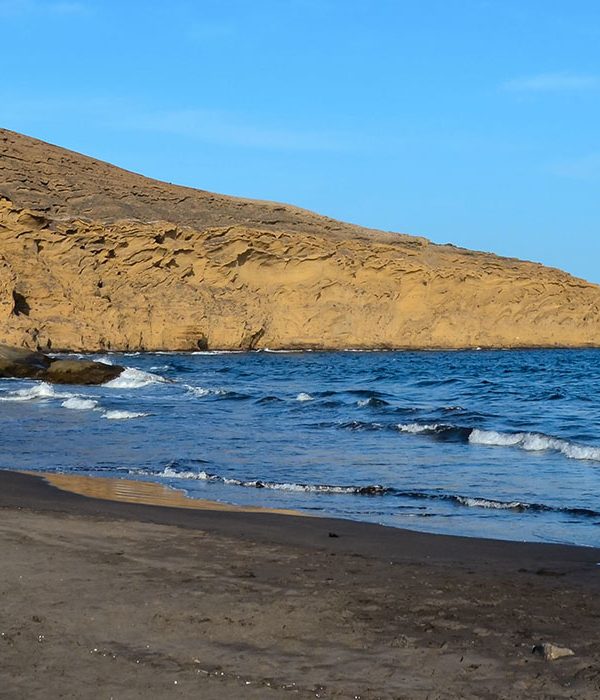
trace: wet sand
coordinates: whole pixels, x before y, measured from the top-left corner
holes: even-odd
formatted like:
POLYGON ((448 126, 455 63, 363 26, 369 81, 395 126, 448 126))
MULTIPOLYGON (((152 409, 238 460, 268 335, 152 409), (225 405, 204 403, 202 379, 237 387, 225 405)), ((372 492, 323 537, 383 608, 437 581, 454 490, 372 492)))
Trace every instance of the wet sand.
MULTIPOLYGON (((129 503, 164 506, 188 509, 252 513, 250 512, 270 513, 284 515, 307 516, 299 511, 248 506, 240 506, 204 499, 195 499, 188 497, 184 491, 168 487, 157 483, 135 480, 82 476, 56 473, 44 475, 44 480, 50 485, 62 490, 93 498, 129 503)), ((20 473, 38 476, 34 473, 25 471, 20 473)))
POLYGON ((316 698, 597 698, 600 694, 600 555, 599 549, 504 542, 422 534, 362 523, 272 513, 166 507, 94 498, 57 489, 36 476, 0 470, 0 698, 316 698), (550 662, 530 652, 533 644, 552 642, 572 648, 576 656, 550 662))

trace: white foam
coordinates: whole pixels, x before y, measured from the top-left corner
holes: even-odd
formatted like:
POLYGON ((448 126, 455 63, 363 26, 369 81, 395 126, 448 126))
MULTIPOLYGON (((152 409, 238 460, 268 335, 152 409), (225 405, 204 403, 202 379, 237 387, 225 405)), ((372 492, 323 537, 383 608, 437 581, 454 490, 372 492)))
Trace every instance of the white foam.
POLYGON ((186 385, 186 390, 187 388, 189 394, 201 398, 208 396, 226 395, 227 391, 220 389, 216 389, 197 386, 186 385))
POLYGON ((497 431, 474 429, 469 436, 469 442, 474 444, 498 446, 514 446, 520 444, 526 434, 522 433, 510 434, 497 432, 497 431))
POLYGON ((425 433, 429 432, 433 432, 440 428, 440 424, 428 424, 410 423, 408 424, 398 424, 397 427, 400 432, 415 434, 425 433))
POLYGON ((565 440, 536 433, 505 433, 493 431, 474 429, 469 436, 469 443, 492 446, 507 446, 518 447, 527 451, 542 451, 551 450, 559 452, 571 459, 582 460, 600 461, 600 447, 578 445, 565 440))
MULTIPOLYGON (((197 351, 193 351, 188 354, 193 355, 213 355, 234 354, 240 354, 245 351, 239 350, 199 350, 197 351)), ((157 354, 159 353, 154 353, 157 354)))
POLYGON ((152 384, 163 383, 165 379, 156 374, 133 368, 128 367, 117 377, 103 385, 104 387, 122 389, 135 389, 144 387, 152 384))
POLYGON ((0 397, 0 401, 13 401, 17 402, 51 398, 58 396, 69 398, 73 396, 72 394, 56 394, 53 386, 45 382, 40 382, 40 383, 28 388, 11 392, 7 395, 0 397))
POLYGON ((296 400, 302 402, 311 401, 313 400, 313 396, 305 392, 301 392, 297 395, 296 400))
MULTIPOLYGON (((214 474, 210 474, 204 471, 195 472, 191 471, 178 471, 167 465, 163 471, 152 475, 160 477, 223 483, 227 485, 279 491, 310 493, 345 494, 355 494, 360 492, 361 487, 312 484, 282 483, 254 480, 245 481, 239 479, 224 477, 214 474)), ((363 487, 366 489, 373 488, 376 492, 382 487, 377 486, 373 487, 363 487)))
POLYGON ((74 410, 90 410, 95 408, 97 404, 97 401, 90 399, 74 397, 69 398, 62 402, 61 407, 74 410))
POLYGON ((206 481, 215 480, 217 478, 211 478, 211 475, 203 471, 198 472, 184 471, 177 471, 171 467, 167 466, 156 476, 168 478, 175 478, 206 481))
POLYGON ((172 478, 203 481, 212 481, 224 483, 230 485, 243 485, 243 482, 236 479, 226 478, 210 474, 204 471, 195 472, 191 471, 178 471, 168 466, 156 476, 167 478, 172 478))
POLYGON ((464 505, 470 507, 476 507, 503 510, 511 510, 527 508, 527 504, 522 503, 518 501, 504 502, 489 500, 480 498, 476 498, 457 496, 455 500, 464 505))
POLYGON ((102 418, 110 420, 126 420, 140 418, 148 416, 149 414, 141 412, 137 412, 121 410, 110 410, 103 413, 102 418))

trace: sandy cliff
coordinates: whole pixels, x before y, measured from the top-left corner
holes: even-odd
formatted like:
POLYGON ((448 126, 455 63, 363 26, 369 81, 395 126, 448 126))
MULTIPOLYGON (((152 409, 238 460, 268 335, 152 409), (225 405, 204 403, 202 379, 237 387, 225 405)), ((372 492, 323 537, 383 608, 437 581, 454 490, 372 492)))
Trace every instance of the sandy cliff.
POLYGON ((523 346, 600 346, 600 287, 541 265, 430 243, 424 238, 379 232, 339 222, 291 206, 233 198, 155 181, 6 130, 0 130, 0 342, 30 347, 79 350, 114 349, 280 348, 304 347, 325 348, 523 346))

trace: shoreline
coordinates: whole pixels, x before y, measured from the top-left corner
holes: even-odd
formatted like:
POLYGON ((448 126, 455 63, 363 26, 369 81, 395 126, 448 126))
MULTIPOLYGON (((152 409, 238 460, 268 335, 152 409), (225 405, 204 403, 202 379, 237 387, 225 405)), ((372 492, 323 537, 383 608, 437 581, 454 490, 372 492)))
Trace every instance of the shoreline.
POLYGON ((4 603, 0 636, 0 684, 7 698, 77 697, 276 698, 352 697, 361 698, 597 698, 600 691, 600 597, 600 549, 562 545, 512 542, 429 534, 352 521, 270 513, 176 508, 91 498, 55 488, 36 475, 0 470, 0 594, 4 603), (532 646, 547 642, 570 648, 575 655, 552 662, 532 653, 532 646))
MULTIPOLYGON (((58 512, 84 516, 108 516, 125 520, 155 523, 193 529, 206 529, 238 537, 265 537, 280 544, 314 545, 316 536, 325 534, 328 539, 353 538, 349 553, 401 561, 408 557, 472 563, 484 558, 489 562, 497 565, 504 561, 512 570, 518 562, 570 565, 569 574, 597 572, 600 583, 600 548, 578 545, 484 538, 419 531, 356 520, 309 515, 299 511, 235 505, 202 499, 193 499, 182 493, 180 499, 176 489, 151 482, 131 481, 134 485, 145 484, 151 487, 147 500, 139 499, 128 500, 109 495, 110 487, 129 480, 87 476, 77 476, 2 469, 0 473, 0 508, 27 508, 39 512, 58 512), (164 491, 173 493, 162 502, 159 498, 152 502, 153 497, 164 491), (68 481, 79 482, 81 491, 68 488, 68 481), (92 488, 94 482, 102 484, 99 489, 92 488), (190 507, 179 504, 191 501, 190 507)), ((347 550, 346 544, 336 543, 334 551, 347 550)))
MULTIPOLYGON (((407 556, 467 562, 485 557, 496 563, 525 561, 544 563, 560 563, 574 565, 568 573, 597 571, 600 583, 600 548, 577 545, 483 538, 418 531, 362 521, 323 516, 308 515, 300 511, 236 505, 203 499, 194 499, 170 487, 149 482, 90 476, 79 476, 15 470, 0 470, 0 508, 29 508, 36 511, 64 512, 83 516, 106 515, 123 519, 197 529, 209 528, 238 536, 254 537, 268 535, 269 539, 280 543, 313 544, 310 538, 326 531, 329 539, 352 536, 354 546, 350 553, 387 559, 396 557, 399 561, 407 556), (150 487, 147 492, 120 496, 110 488, 120 484, 150 487), (239 522, 244 523, 244 530, 238 530, 239 522), (271 526, 276 524, 277 528, 270 532, 271 526)), ((334 551, 340 551, 339 543, 334 551)))
MULTIPOLYGON (((407 533, 427 539, 443 538, 446 544, 461 548, 463 543, 471 541, 478 547, 491 544, 491 551, 498 553, 502 551, 501 545, 524 547, 541 547, 549 555, 547 548, 593 552, 592 558, 600 569, 600 546, 596 547, 566 543, 541 542, 526 540, 500 539, 441 533, 379 524, 364 520, 345 519, 327 515, 319 515, 299 510, 237 504, 189 496, 185 490, 156 482, 115 477, 39 472, 28 470, 0 470, 0 490, 3 485, 3 474, 19 474, 31 477, 53 490, 82 497, 88 500, 181 510, 251 514, 266 514, 299 518, 311 518, 330 523, 350 523, 359 530, 362 526, 383 531, 370 533, 369 537, 392 541, 394 532, 398 532, 400 537, 406 537, 407 533)), ((129 512, 120 517, 135 518, 135 513, 129 512)), ((36 491, 41 487, 31 484, 32 488, 36 491)), ((0 492, 0 508, 4 506, 0 492)), ((510 552, 503 552, 503 556, 510 557, 510 552)), ((60 503, 60 498, 55 494, 56 502, 60 503)), ((73 502, 67 506, 73 508, 73 502)), ((582 559, 588 561, 587 556, 582 559)))
POLYGON ((590 344, 576 345, 501 345, 429 346, 360 347, 320 347, 316 346, 296 347, 233 348, 229 347, 218 347, 203 349, 194 348, 182 349, 150 349, 146 348, 130 349, 113 349, 101 348, 94 350, 53 349, 41 348, 37 351, 45 351, 51 356, 78 354, 87 356, 103 354, 110 355, 139 355, 166 354, 185 355, 236 354, 244 355, 253 354, 282 354, 325 353, 329 354, 340 353, 389 353, 422 352, 427 353, 460 352, 498 352, 557 351, 577 351, 600 350, 600 344, 590 344))

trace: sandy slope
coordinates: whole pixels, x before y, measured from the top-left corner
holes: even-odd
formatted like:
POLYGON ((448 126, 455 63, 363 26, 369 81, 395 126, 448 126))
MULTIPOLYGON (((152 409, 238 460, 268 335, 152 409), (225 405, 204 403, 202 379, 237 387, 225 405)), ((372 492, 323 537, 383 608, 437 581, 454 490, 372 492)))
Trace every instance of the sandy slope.
POLYGON ((33 347, 81 350, 114 349, 277 348, 303 347, 326 348, 520 346, 600 346, 600 287, 540 265, 429 243, 426 239, 374 231, 342 223, 291 206, 238 199, 158 182, 9 131, 0 130, 0 342, 33 347))

